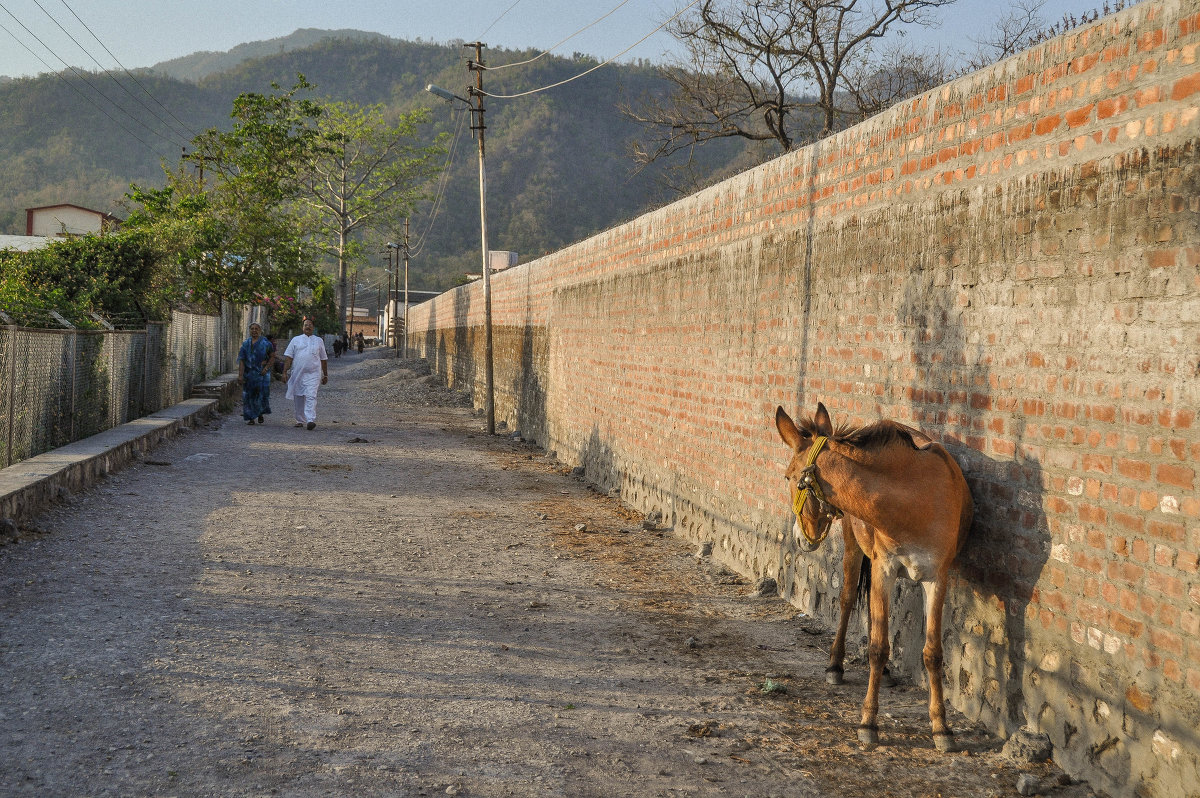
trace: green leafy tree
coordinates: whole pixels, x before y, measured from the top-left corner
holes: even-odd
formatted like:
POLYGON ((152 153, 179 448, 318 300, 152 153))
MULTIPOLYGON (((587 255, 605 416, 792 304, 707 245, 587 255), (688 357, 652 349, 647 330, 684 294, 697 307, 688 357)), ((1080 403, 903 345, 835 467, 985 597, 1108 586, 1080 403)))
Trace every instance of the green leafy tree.
POLYGON ((335 332, 339 330, 334 286, 332 281, 327 275, 322 275, 312 287, 312 295, 305 303, 290 298, 284 302, 267 299, 259 304, 265 304, 269 310, 272 329, 284 333, 288 331, 299 332, 304 318, 311 318, 318 332, 322 334, 335 332))
POLYGON ((347 305, 347 279, 350 263, 364 263, 364 243, 353 234, 370 229, 381 230, 398 229, 398 220, 411 215, 424 190, 441 165, 439 159, 445 152, 442 136, 430 144, 420 144, 418 133, 421 126, 430 122, 428 109, 419 109, 390 118, 384 105, 363 106, 345 102, 327 102, 313 119, 319 143, 311 149, 302 176, 298 202, 315 246, 337 263, 338 319, 344 319, 347 305))
POLYGON ((300 75, 295 86, 285 92, 275 83, 270 94, 242 93, 232 104, 233 126, 228 130, 208 129, 193 140, 194 148, 175 171, 168 170, 165 188, 153 190, 134 185, 126 197, 132 209, 127 225, 148 231, 162 256, 176 266, 183 295, 194 302, 211 304, 222 298, 251 302, 255 294, 294 294, 297 286, 315 284, 320 276, 293 203, 300 187, 301 166, 309 162, 319 142, 313 121, 323 112, 319 103, 297 96, 312 86, 300 75))
POLYGON ((93 312, 124 325, 138 325, 149 319, 163 318, 168 312, 172 295, 170 280, 161 267, 149 237, 143 231, 134 230, 101 236, 90 235, 56 241, 43 248, 31 251, 0 251, 0 306, 20 323, 32 326, 52 325, 47 313, 53 308, 79 326, 93 326, 86 314, 93 312))

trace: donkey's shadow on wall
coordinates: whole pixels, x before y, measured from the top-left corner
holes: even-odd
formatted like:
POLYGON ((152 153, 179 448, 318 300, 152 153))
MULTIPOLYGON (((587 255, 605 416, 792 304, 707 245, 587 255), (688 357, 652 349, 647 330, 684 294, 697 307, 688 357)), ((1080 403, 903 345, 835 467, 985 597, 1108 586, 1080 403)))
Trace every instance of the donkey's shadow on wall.
MULTIPOLYGON (((971 342, 949 291, 939 291, 929 280, 929 273, 917 271, 907 280, 899 314, 905 325, 912 361, 924 379, 912 395, 912 417, 940 434, 943 443, 962 468, 975 503, 971 531, 954 564, 944 627, 950 695, 965 711, 1006 736, 1027 722, 1023 678, 1030 634, 1032 602, 1051 549, 1051 537, 1043 506, 1044 478, 1041 463, 1025 442, 1028 420, 1020 403, 1012 403, 1012 388, 991 373, 992 350, 971 342)), ((898 627, 896 647, 918 664, 923 641, 921 589, 902 580, 893 612, 898 627)))
MULTIPOLYGON (((944 612, 947 694, 955 705, 1005 736, 1033 719, 1025 703, 1023 683, 1035 592, 1051 551, 1051 535, 1043 509, 1043 469, 1035 454, 1024 446, 1027 422, 1019 403, 1006 415, 999 397, 1008 387, 991 380, 988 351, 981 346, 972 348, 950 296, 934 287, 927 272, 917 269, 903 287, 896 318, 907 339, 907 354, 897 362, 915 368, 916 380, 899 367, 884 378, 883 396, 910 396, 911 423, 937 438, 958 462, 968 482, 975 507, 971 530, 951 572, 951 588, 944 612), (1010 448, 1012 456, 989 456, 985 451, 1003 451, 1010 448)), ((916 583, 900 578, 891 597, 890 641, 894 669, 923 685, 926 675, 922 663, 925 621, 922 588, 916 583)), ((814 595, 830 614, 838 612, 836 591, 824 592, 814 588, 814 595)))

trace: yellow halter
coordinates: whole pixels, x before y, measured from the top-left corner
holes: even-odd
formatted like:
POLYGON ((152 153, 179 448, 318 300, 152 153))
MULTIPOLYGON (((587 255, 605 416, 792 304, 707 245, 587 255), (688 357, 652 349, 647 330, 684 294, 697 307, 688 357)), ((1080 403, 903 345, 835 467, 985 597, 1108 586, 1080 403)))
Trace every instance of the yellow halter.
POLYGON ((803 525, 802 512, 811 490, 814 500, 818 505, 818 512, 828 509, 827 514, 834 518, 840 518, 843 514, 825 499, 816 476, 816 458, 829 439, 824 436, 818 436, 814 441, 807 455, 805 466, 800 473, 800 488, 793 499, 793 510, 802 534, 811 546, 817 546, 828 536, 829 526, 818 538, 810 538, 803 525))

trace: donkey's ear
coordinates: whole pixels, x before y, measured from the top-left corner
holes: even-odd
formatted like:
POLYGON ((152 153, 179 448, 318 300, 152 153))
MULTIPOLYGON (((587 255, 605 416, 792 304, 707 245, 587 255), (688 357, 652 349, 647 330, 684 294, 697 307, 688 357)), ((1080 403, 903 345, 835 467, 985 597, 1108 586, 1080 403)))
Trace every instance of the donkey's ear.
POLYGON ((797 452, 801 447, 805 436, 797 427, 791 418, 786 412, 782 406, 778 405, 775 418, 777 429, 783 441, 797 452))
POLYGON ((820 435, 827 437, 832 436, 833 432, 831 420, 828 412, 823 403, 818 403, 818 407, 814 418, 814 422, 816 430, 820 435))

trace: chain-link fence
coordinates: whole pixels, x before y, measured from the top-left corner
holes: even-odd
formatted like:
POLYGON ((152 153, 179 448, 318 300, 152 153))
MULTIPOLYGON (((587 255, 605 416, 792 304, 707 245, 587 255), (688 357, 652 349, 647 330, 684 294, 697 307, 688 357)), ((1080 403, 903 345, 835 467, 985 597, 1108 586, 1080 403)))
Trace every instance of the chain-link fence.
POLYGON ((219 316, 174 312, 169 323, 150 323, 145 330, 127 331, 55 330, 0 326, 0 468, 154 412, 186 399, 196 383, 235 369, 238 348, 252 311, 224 303, 219 316))

